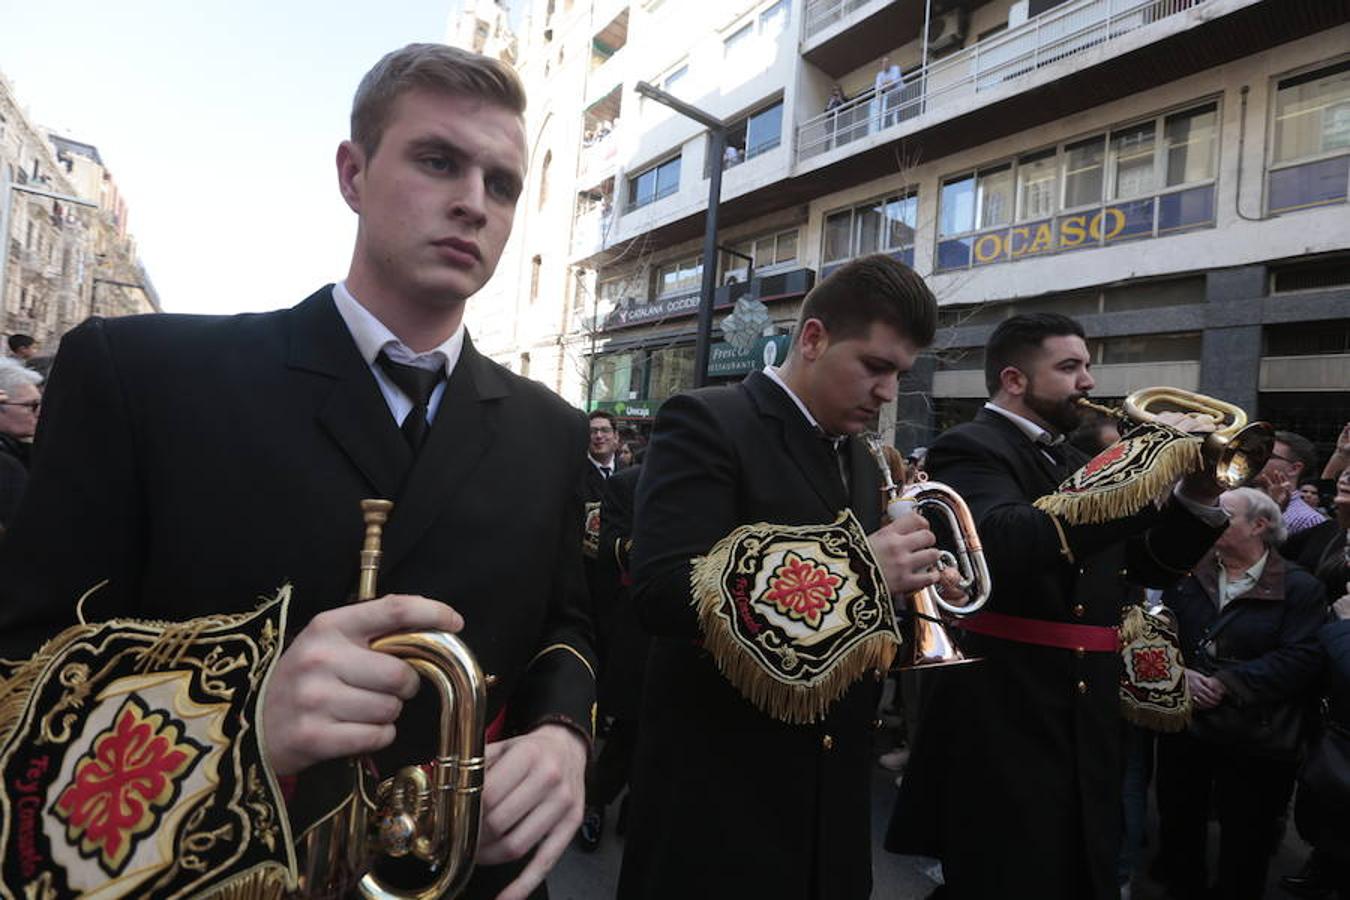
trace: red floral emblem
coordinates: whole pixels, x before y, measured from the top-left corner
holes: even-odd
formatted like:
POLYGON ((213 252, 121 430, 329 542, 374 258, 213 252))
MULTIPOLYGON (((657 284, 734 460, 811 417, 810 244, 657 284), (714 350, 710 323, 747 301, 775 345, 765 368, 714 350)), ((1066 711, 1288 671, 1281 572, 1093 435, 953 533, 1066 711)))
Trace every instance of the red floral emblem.
POLYGON ((1118 461, 1126 455, 1128 447, 1124 442, 1119 442, 1104 450, 1087 463, 1083 469, 1083 475, 1092 475, 1101 469, 1118 461))
POLYGON ((162 711, 150 712, 141 700, 129 696, 108 727, 95 737, 88 751, 75 764, 71 783, 61 792, 52 811, 66 824, 69 841, 78 841, 82 855, 97 856, 102 868, 114 875, 119 874, 134 848, 137 837, 154 831, 161 817, 178 795, 179 785, 206 748, 181 736, 182 726, 162 711))
POLYGON ((823 616, 838 598, 837 588, 843 583, 843 579, 831 573, 829 569, 789 551, 782 562, 775 570, 768 583, 769 589, 763 597, 775 604, 779 610, 794 620, 805 620, 812 628, 819 628, 823 616))
POLYGON ((1132 666, 1138 683, 1169 681, 1169 662, 1166 647, 1144 647, 1132 651, 1132 666))
POLYGON ((585 526, 585 531, 587 535, 598 536, 600 529, 601 523, 599 506, 587 511, 585 526))

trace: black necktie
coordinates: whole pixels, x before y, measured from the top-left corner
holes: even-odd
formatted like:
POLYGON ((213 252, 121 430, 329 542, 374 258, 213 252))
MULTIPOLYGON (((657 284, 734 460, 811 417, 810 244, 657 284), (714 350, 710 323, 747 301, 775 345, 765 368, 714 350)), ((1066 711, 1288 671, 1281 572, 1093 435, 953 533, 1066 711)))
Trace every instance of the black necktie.
POLYGON ((602 476, 602 478, 607 479, 611 476, 612 472, 611 468, 607 466, 601 466, 600 469, 602 476))
POLYGON ((832 437, 828 435, 823 435, 828 451, 838 474, 846 496, 851 491, 847 459, 844 455, 847 448, 847 439, 832 437))
POLYGON ((429 427, 427 420, 428 402, 435 388, 445 377, 444 366, 433 370, 395 362, 382 351, 377 356, 377 364, 414 405, 402 423, 401 430, 415 454, 420 449, 425 440, 429 427))
POLYGON ((1053 443, 1045 443, 1038 445, 1041 449, 1053 459, 1057 477, 1062 480, 1070 474, 1069 466, 1064 441, 1053 443))

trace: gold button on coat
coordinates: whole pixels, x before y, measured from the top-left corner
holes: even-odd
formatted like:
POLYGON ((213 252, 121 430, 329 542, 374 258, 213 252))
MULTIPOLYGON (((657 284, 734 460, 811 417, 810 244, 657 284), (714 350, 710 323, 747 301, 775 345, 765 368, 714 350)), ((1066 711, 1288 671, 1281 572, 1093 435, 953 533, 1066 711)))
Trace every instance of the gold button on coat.
POLYGON ((1075 618, 1082 618, 1085 613, 1085 607, 1081 604, 1075 604, 1072 609, 1072 613, 1075 618))
POLYGON ((832 736, 827 734, 822 739, 822 747, 827 751, 832 749, 834 745, 834 740, 832 736))
POLYGON ((1081 680, 1077 682, 1076 688, 1077 692, 1081 695, 1086 694, 1088 690, 1088 686, 1085 681, 1081 680))

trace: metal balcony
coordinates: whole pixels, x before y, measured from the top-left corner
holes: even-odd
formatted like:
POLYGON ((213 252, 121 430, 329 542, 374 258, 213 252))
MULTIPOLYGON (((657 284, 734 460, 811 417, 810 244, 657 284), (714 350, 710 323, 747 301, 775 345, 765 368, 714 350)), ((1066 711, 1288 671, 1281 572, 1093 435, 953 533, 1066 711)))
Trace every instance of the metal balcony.
POLYGON ((909 74, 904 85, 881 92, 869 91, 828 112, 800 124, 797 134, 797 163, 833 149, 891 129, 922 114, 967 107, 973 97, 1029 75, 1046 66, 1120 40, 1138 30, 1206 2, 1202 0, 1076 0, 1043 13, 1020 26, 991 37, 909 74))

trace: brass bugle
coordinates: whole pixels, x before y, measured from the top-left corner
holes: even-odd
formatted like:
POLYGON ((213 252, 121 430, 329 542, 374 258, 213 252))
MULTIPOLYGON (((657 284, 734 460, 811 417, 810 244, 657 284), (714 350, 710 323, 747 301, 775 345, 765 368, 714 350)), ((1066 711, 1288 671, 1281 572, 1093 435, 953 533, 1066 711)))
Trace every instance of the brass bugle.
MULTIPOLYGON (((451 633, 430 630, 389 634, 371 642, 372 649, 404 658, 435 690, 440 701, 437 756, 429 766, 408 765, 370 790, 374 768, 368 757, 349 759, 351 786, 340 808, 302 834, 297 851, 300 864, 300 895, 306 897, 342 897, 354 889, 363 897, 379 900, 428 900, 460 894, 472 873, 479 832, 484 765, 486 679, 469 648, 451 633), (415 888, 393 888, 371 870, 381 855, 396 857, 412 855, 430 865, 430 882, 415 888)), ((356 603, 376 598, 383 527, 394 505, 388 500, 362 500, 361 505, 365 524, 356 603)))
POLYGON ((929 510, 945 520, 955 545, 953 550, 941 549, 937 570, 955 569, 960 576, 956 586, 968 597, 968 602, 959 606, 946 602, 935 585, 910 593, 907 598, 912 617, 913 629, 910 654, 902 669, 953 665, 976 661, 962 652, 951 639, 941 620, 940 611, 958 617, 973 614, 984 607, 992 591, 992 581, 973 517, 967 505, 957 492, 946 484, 928 480, 920 473, 920 479, 902 488, 895 483, 878 437, 868 436, 867 442, 882 471, 882 492, 887 514, 894 520, 910 511, 929 510))
POLYGON ((1239 407, 1211 397, 1177 388, 1161 386, 1134 391, 1127 396, 1119 409, 1099 405, 1085 398, 1079 398, 1077 402, 1080 406, 1126 421, 1157 423, 1157 412, 1174 411, 1192 415, 1207 415, 1215 421, 1216 430, 1203 436, 1201 451, 1207 469, 1223 489, 1230 490, 1246 485, 1258 475, 1273 452, 1275 439, 1273 426, 1265 422, 1249 422, 1246 413, 1239 407))

